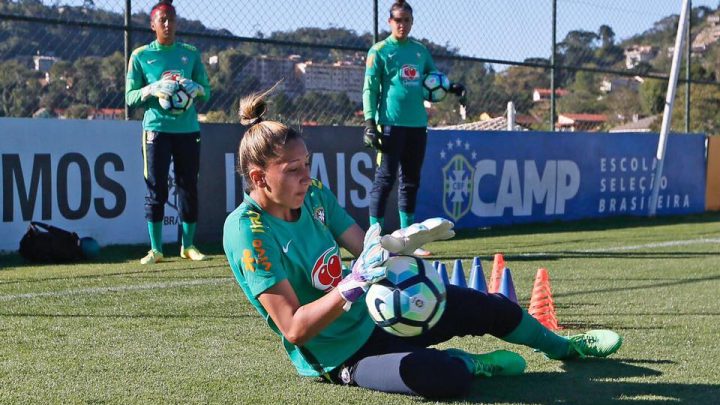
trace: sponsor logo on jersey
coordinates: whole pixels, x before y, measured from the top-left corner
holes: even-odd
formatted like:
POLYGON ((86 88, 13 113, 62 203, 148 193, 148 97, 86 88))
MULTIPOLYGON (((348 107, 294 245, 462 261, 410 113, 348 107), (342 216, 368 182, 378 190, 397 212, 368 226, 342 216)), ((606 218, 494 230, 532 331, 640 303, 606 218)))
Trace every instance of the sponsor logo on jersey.
POLYGON ((161 78, 165 79, 169 79, 177 81, 180 81, 183 77, 182 71, 178 70, 167 70, 162 73, 161 78))
POLYGON ((249 249, 244 249, 242 263, 245 271, 255 272, 257 269, 256 265, 266 271, 270 271, 272 264, 267 257, 266 251, 263 247, 262 241, 256 238, 252 243, 254 253, 249 249))
POLYGON ((318 289, 326 292, 337 286, 342 278, 342 269, 341 260, 338 254, 339 249, 336 243, 335 245, 323 252, 320 257, 316 260, 315 264, 311 273, 312 285, 318 289))
POLYGON ((418 84, 420 81, 420 74, 418 69, 416 65, 406 64, 402 66, 400 74, 401 78, 405 84, 413 83, 414 84, 418 84))

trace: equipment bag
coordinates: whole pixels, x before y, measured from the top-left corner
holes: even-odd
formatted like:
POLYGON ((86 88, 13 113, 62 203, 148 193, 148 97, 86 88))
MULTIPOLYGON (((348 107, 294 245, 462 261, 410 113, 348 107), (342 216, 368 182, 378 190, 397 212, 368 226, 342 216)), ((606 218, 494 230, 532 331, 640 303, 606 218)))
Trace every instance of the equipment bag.
POLYGON ((76 233, 67 231, 44 223, 32 221, 30 224, 27 231, 20 241, 20 245, 19 252, 21 256, 30 261, 35 262, 50 262, 54 263, 75 261, 83 258, 83 254, 80 246, 80 239, 76 233))

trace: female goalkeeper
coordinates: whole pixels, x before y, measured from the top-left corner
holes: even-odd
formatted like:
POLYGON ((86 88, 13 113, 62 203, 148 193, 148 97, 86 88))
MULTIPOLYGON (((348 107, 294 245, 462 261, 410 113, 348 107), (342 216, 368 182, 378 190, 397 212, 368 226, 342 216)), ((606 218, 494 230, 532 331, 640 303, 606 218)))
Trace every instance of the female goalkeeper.
POLYGON ((171 157, 174 165, 175 181, 178 194, 179 215, 182 222, 182 243, 179 256, 192 260, 203 260, 207 258, 193 245, 198 213, 197 185, 199 172, 200 142, 199 126, 196 109, 192 106, 180 115, 171 114, 160 106, 158 98, 170 98, 181 85, 191 97, 206 101, 210 95, 210 87, 207 74, 196 47, 175 41, 176 21, 176 12, 171 0, 162 0, 150 9, 151 27, 155 34, 156 40, 135 50, 130 59, 127 76, 126 91, 126 102, 131 107, 144 107, 142 147, 144 163, 144 174, 147 191, 145 199, 145 214, 150 238, 151 248, 147 255, 140 260, 141 264, 153 264, 163 260, 162 233, 164 206, 168 199, 168 176, 171 157))
POLYGON ((380 391, 432 397, 458 396, 466 390, 475 376, 518 375, 524 371, 526 361, 519 355, 505 350, 484 354, 471 354, 457 349, 441 350, 429 347, 457 336, 491 334, 504 340, 533 347, 556 359, 569 359, 588 356, 608 356, 619 348, 622 339, 612 331, 594 331, 566 338, 549 331, 510 300, 499 294, 489 294, 449 285, 445 311, 438 323, 424 335, 402 338, 387 333, 373 323, 361 298, 369 285, 385 277, 384 261, 393 253, 408 254, 430 241, 451 238, 454 234, 451 222, 436 217, 380 238, 380 227, 376 224, 365 234, 324 185, 310 177, 308 151, 300 133, 282 124, 262 118, 267 112, 266 93, 254 93, 240 101, 241 122, 248 127, 239 146, 239 171, 247 185, 243 203, 226 218, 222 242, 233 274, 248 299, 279 337, 291 361, 301 376, 319 376, 331 382, 358 386, 380 391), (358 258, 351 272, 342 272, 339 247, 345 248, 358 258))

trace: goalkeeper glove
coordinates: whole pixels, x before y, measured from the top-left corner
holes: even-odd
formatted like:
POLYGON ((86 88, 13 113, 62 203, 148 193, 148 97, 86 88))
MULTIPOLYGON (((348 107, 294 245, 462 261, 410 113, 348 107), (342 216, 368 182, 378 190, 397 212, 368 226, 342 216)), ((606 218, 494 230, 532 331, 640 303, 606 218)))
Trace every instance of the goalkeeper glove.
POLYGON ((180 79, 180 84, 190 96, 193 99, 198 96, 205 96, 205 91, 204 87, 193 81, 186 78, 180 79))
POLYGON ((142 101, 146 100, 151 96, 162 98, 171 98, 174 93, 180 87, 177 81, 167 78, 165 78, 150 84, 141 89, 142 98, 141 96, 142 101))
POLYGON ((369 119, 365 121, 365 127, 363 135, 363 140, 366 147, 373 148, 379 151, 382 151, 381 139, 379 134, 377 130, 377 126, 374 120, 369 119))
POLYGON ((467 102, 466 94, 466 90, 465 86, 459 83, 452 83, 450 87, 449 92, 456 95, 458 98, 459 96, 459 101, 462 106, 466 106, 467 102))
POLYGON ((454 223, 446 219, 437 217, 428 219, 420 223, 413 224, 408 227, 400 229, 389 235, 386 235, 381 238, 381 245, 391 253, 405 255, 411 255, 416 249, 421 247, 425 244, 433 241, 451 239, 456 233, 452 230, 454 223))
POLYGON ((378 282, 386 277, 386 269, 383 265, 390 255, 388 251, 382 247, 380 235, 381 229, 380 224, 375 224, 368 229, 365 235, 364 242, 364 248, 354 265, 350 274, 341 280, 337 287, 341 295, 346 302, 344 309, 349 310, 350 306, 364 294, 371 284, 378 282))

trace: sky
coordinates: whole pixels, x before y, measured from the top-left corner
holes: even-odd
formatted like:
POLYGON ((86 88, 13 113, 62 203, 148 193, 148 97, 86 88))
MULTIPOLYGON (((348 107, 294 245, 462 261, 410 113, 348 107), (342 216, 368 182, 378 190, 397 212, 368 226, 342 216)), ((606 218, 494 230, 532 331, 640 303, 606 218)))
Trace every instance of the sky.
MULTIPOLYGON (((415 22, 411 35, 418 38, 426 38, 436 43, 458 47, 461 55, 492 59, 520 61, 530 57, 548 57, 552 46, 552 0, 409 0, 414 12, 415 22)), ((373 0, 176 0, 174 4, 182 17, 199 20, 211 28, 224 28, 239 36, 253 36, 259 31, 267 35, 274 31, 288 31, 303 27, 338 27, 352 29, 359 33, 371 32, 373 20, 373 0)), ((651 28, 655 22, 671 14, 679 14, 682 0, 557 0, 557 40, 561 41, 569 31, 580 29, 596 32, 601 25, 606 24, 613 28, 618 42, 651 28)), ((388 11, 393 0, 378 0, 380 30, 387 28, 388 11)), ((122 10, 124 0, 95 0, 96 7, 122 10)), ((148 11, 156 0, 132 0, 133 12, 148 11)), ((692 7, 705 6, 715 9, 719 0, 693 0, 692 7)), ((76 4, 81 0, 73 0, 61 3, 76 4)))

